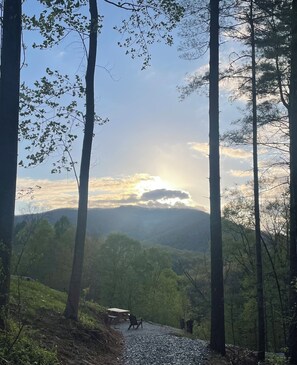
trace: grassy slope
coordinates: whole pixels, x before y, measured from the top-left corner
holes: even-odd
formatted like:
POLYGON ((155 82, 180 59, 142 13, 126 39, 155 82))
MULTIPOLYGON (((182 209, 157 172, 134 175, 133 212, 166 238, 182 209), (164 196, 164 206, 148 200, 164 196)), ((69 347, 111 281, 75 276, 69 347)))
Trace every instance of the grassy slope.
POLYGON ((9 325, 11 330, 9 336, 0 332, 0 364, 26 365, 37 364, 42 365, 73 364, 77 365, 84 364, 90 365, 94 364, 117 365, 122 347, 121 337, 104 324, 105 312, 104 308, 96 304, 87 302, 82 304, 80 310, 80 322, 66 320, 62 315, 66 301, 66 294, 49 288, 37 282, 13 278, 11 288, 10 320, 9 325))
MULTIPOLYGON (((105 309, 96 304, 87 302, 82 304, 80 310, 80 322, 68 321, 62 315, 66 301, 66 294, 49 288, 37 282, 13 278, 11 288, 10 318, 9 323, 11 330, 10 335, 0 333, 0 365, 106 365, 120 365, 120 356, 123 344, 120 335, 105 325, 104 320, 105 309)), ((258 363, 254 352, 245 349, 228 346, 226 358, 210 353, 203 365, 225 365, 229 364, 244 365, 254 365, 258 363)), ((271 362, 265 364, 285 364, 283 359, 274 357, 271 362)))

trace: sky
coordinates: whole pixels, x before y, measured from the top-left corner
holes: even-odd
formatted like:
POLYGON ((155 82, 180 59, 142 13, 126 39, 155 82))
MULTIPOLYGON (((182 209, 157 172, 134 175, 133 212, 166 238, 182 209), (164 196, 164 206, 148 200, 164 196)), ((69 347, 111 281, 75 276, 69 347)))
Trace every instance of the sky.
MULTIPOLYGON (((161 43, 151 46, 152 59, 150 67, 141 71, 142 62, 138 59, 133 60, 116 44, 122 37, 111 28, 121 17, 116 8, 110 7, 102 10, 106 12, 98 44, 98 56, 96 72, 96 111, 100 116, 109 118, 109 123, 96 127, 93 148, 90 175, 90 188, 89 207, 115 207, 123 205, 135 205, 153 207, 190 207, 209 211, 208 152, 208 96, 195 94, 181 102, 177 88, 195 71, 205 69, 208 64, 207 54, 194 62, 181 59, 178 51, 179 39, 176 31, 173 46, 169 47, 161 43)), ((78 196, 76 180, 73 171, 51 174, 51 165, 54 160, 49 157, 46 162, 38 166, 29 168, 19 168, 17 188, 16 214, 45 211, 58 208, 77 207, 78 196)), ((72 75, 84 73, 83 50, 77 36, 64 40, 60 46, 47 51, 33 50, 29 45, 37 36, 34 32, 24 32, 24 42, 27 42, 26 59, 27 66, 23 68, 21 74, 22 80, 30 84, 42 75, 46 66, 72 75)), ((236 185, 244 184, 251 175, 251 149, 232 148, 223 147, 221 151, 221 191, 236 185)), ((221 87, 220 104, 220 128, 221 134, 231 128, 231 122, 240 117, 242 102, 230 103, 229 98, 228 87, 221 87)), ((72 149, 73 159, 79 163, 83 129, 78 129, 79 137, 72 149)), ((24 143, 20 142, 19 149, 20 160, 25 156, 24 143)), ((32 11, 30 7, 25 11, 32 11)))

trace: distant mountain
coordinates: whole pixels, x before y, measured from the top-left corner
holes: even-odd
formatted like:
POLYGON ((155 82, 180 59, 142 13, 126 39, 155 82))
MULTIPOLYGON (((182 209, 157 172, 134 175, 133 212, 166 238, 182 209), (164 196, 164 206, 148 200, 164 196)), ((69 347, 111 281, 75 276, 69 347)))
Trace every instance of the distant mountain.
MULTIPOLYGON (((130 237, 140 241, 144 244, 160 245, 164 245, 179 249, 203 252, 209 251, 209 241, 210 237, 209 228, 209 214, 195 209, 179 208, 166 209, 150 208, 146 208, 131 206, 122 206, 124 207, 105 209, 89 209, 88 214, 88 223, 87 230, 89 235, 105 237, 111 233, 122 233, 130 237)), ((59 209, 39 214, 53 224, 63 216, 66 216, 73 225, 76 225, 77 210, 73 209, 59 209)), ((21 222, 26 216, 16 216, 16 223, 21 222)))

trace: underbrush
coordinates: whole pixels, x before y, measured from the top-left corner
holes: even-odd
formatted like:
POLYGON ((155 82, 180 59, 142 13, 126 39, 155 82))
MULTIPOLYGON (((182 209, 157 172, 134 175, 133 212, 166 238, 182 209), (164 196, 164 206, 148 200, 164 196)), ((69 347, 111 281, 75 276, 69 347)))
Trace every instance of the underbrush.
POLYGON ((256 352, 244 348, 233 346, 226 346, 226 356, 222 356, 214 352, 210 352, 205 364, 206 365, 231 365, 229 364, 236 365, 288 365, 289 363, 287 359, 281 354, 266 353, 266 359, 263 363, 258 361, 256 352))
POLYGON ((58 361, 57 352, 55 349, 49 350, 44 348, 37 342, 28 336, 24 334, 20 333, 20 330, 15 328, 17 327, 10 322, 10 330, 6 332, 0 332, 0 364, 19 365, 32 365, 36 364, 41 365, 57 365, 61 363, 58 361))

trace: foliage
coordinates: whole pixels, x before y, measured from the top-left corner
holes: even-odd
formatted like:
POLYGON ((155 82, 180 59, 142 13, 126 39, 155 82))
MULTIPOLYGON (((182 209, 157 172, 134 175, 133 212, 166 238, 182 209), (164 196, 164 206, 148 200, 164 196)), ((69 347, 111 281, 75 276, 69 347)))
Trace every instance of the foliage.
MULTIPOLYGON (((166 324, 171 324, 177 326, 182 313, 182 285, 178 276, 173 270, 170 255, 160 249, 154 248, 145 249, 141 247, 140 243, 125 236, 117 234, 112 234, 104 242, 93 239, 87 237, 83 284, 86 300, 92 299, 98 301, 104 305, 128 308, 135 313, 151 320, 166 324)), ((23 276, 38 280, 56 289, 64 289, 70 274, 71 266, 73 228, 68 226, 69 222, 62 217, 53 227, 45 219, 35 223, 35 228, 25 246, 17 273, 23 276)), ((47 297, 43 297, 42 286, 36 282, 36 293, 31 289, 32 297, 27 298, 26 291, 20 293, 24 302, 32 301, 31 308, 45 307, 47 303, 57 311, 62 313, 62 307, 57 307, 47 297), (36 295, 36 307, 34 303, 34 295, 36 295)), ((14 249, 13 261, 17 262, 21 250, 21 237, 25 236, 29 229, 29 224, 25 224, 17 233, 14 249)), ((26 282, 22 287, 26 288, 26 282)))
MULTIPOLYGON (((83 280, 83 298, 81 306, 85 314, 80 315, 81 320, 92 329, 95 324, 89 315, 98 304, 110 307, 124 307, 145 320, 149 320, 178 327, 181 318, 194 320, 194 335, 200 338, 209 339, 210 322, 210 272, 209 253, 203 254, 156 247, 143 247, 139 242, 120 234, 113 234, 104 239, 87 237, 83 280), (88 300, 95 301, 91 305, 88 300)), ((239 193, 235 193, 230 196, 230 202, 224 211, 229 220, 223 220, 224 264, 226 339, 227 343, 255 349, 256 300, 255 283, 255 262, 252 205, 248 199, 243 199, 239 193)), ((280 351, 285 345, 283 325, 287 331, 288 292, 286 223, 287 219, 287 202, 285 195, 263 207, 263 222, 270 230, 264 235, 267 248, 264 252, 265 285, 268 347, 270 351, 280 351), (280 286, 282 306, 277 288, 275 272, 280 286)), ((63 217, 53 226, 43 220, 36 222, 31 237, 25 247, 18 273, 48 283, 49 277, 52 288, 62 288, 70 274, 73 230, 67 218, 63 217), (67 265, 66 257, 70 257, 67 265)), ((46 289, 36 281, 22 281, 20 292, 25 313, 32 316, 37 313, 40 307, 45 309, 54 308, 57 312, 62 313, 65 294, 46 289), (27 307, 29 302, 32 309, 28 311, 27 307)), ((20 250, 20 239, 29 231, 29 223, 18 225, 14 250, 14 263, 20 250)), ((12 285, 13 291, 17 290, 17 282, 13 280, 12 285)), ((17 300, 13 298, 13 304, 17 305, 17 300)))
POLYGON ((170 259, 168 255, 157 248, 143 249, 138 242, 120 234, 114 234, 109 236, 105 242, 99 248, 99 255, 98 276, 100 279, 100 297, 102 304, 110 306, 118 306, 128 308, 134 313, 147 319, 166 324, 171 324, 177 326, 181 313, 181 298, 178 286, 178 277, 170 267, 170 259))
POLYGON ((57 355, 54 349, 52 351, 43 348, 35 341, 26 336, 24 336, 15 343, 14 342, 17 335, 17 331, 13 330, 8 333, 0 333, 0 362, 4 364, 15 365, 31 365, 35 364, 44 365, 57 365, 61 362, 58 361, 57 355))
MULTIPOLYGON (((66 293, 52 289, 37 281, 31 280, 25 277, 13 277, 11 288, 13 295, 10 303, 15 307, 21 304, 21 311, 20 316, 22 317, 31 318, 38 317, 38 313, 45 311, 52 311, 61 315, 63 312, 66 300, 66 293)), ((84 302, 80 308, 80 320, 83 325, 89 328, 93 328, 98 325, 96 318, 96 316, 101 316, 104 312, 104 308, 98 304, 90 302, 84 302)))
POLYGON ((53 71, 47 68, 46 75, 39 80, 35 81, 33 89, 22 83, 20 97, 20 138, 26 142, 25 150, 27 151, 26 161, 20 160, 19 165, 28 167, 43 162, 50 155, 58 151, 62 158, 55 163, 52 172, 60 172, 64 165, 68 171, 72 167, 67 164, 72 145, 77 137, 75 130, 79 125, 83 125, 84 121, 84 115, 81 111, 79 101, 84 96, 84 87, 82 81, 77 74, 73 83, 68 75, 62 75, 57 71, 53 71))
MULTIPOLYGON (((101 337, 105 336, 106 329, 101 321, 105 312, 104 308, 95 303, 85 302, 80 308, 80 322, 78 327, 66 321, 64 322, 61 316, 63 312, 66 300, 66 294, 49 288, 38 282, 24 277, 12 277, 11 292, 9 330, 0 332, 0 363, 15 365, 31 365, 35 364, 46 365, 53 365, 61 363, 61 347, 65 346, 62 350, 67 352, 67 343, 62 340, 76 331, 75 336, 82 336, 89 333, 100 333, 101 337), (59 338, 58 342, 54 339, 59 338)), ((76 345, 79 346, 79 341, 76 337, 76 345)), ((96 344, 98 349, 98 340, 96 344)))
POLYGON ((18 305, 19 297, 21 301, 23 309, 26 312, 26 316, 32 317, 36 316, 39 309, 52 310, 58 313, 63 313, 63 306, 66 299, 65 293, 60 292, 49 288, 42 284, 36 281, 24 278, 13 277, 11 285, 11 289, 14 294, 10 302, 14 305, 18 305))
POLYGON ((15 234, 15 242, 13 248, 13 273, 19 275, 28 276, 38 280, 51 287, 61 290, 65 290, 69 280, 73 247, 72 246, 74 231, 67 219, 62 217, 55 225, 55 228, 43 219, 36 221, 26 222, 22 229, 15 234))
POLYGON ((79 0, 75 1, 67 0, 59 1, 39 0, 40 4, 44 6, 39 14, 35 14, 31 16, 25 14, 23 17, 25 28, 29 30, 38 30, 43 39, 41 43, 34 42, 32 47, 44 49, 55 46, 68 35, 72 32, 80 32, 83 36, 87 36, 89 33, 90 25, 86 16, 84 13, 83 7, 88 4, 88 0, 79 0))
MULTIPOLYGON (((235 194, 225 208, 224 212, 229 220, 225 224, 225 257, 228 270, 227 283, 226 304, 230 311, 229 319, 232 323, 233 332, 240 331, 232 337, 236 338, 236 345, 243 345, 237 341, 241 339, 245 343, 249 343, 252 349, 254 345, 250 333, 254 333, 256 327, 255 304, 256 292, 255 285, 256 281, 255 272, 254 232, 251 228, 253 224, 253 218, 250 213, 252 205, 251 199, 242 199, 242 195, 237 192, 239 198, 234 200, 235 194), (236 300, 236 305, 232 304, 231 298, 236 300), (231 294, 234 288, 236 296, 231 294)), ((287 217, 286 200, 278 198, 273 201, 267 202, 262 208, 262 224, 268 228, 267 232, 262 232, 264 282, 267 340, 268 348, 278 352, 286 343, 288 314, 288 273, 286 268, 288 264, 288 239, 286 235, 287 229, 285 228, 287 217)))
POLYGON ((281 355, 283 354, 268 354, 267 356, 267 360, 269 364, 276 365, 285 365, 289 364, 288 359, 284 356, 281 355))
POLYGON ((126 54, 129 54, 132 58, 139 57, 143 58, 143 69, 150 65, 149 64, 151 57, 149 50, 149 46, 155 42, 163 40, 167 44, 171 45, 173 42, 173 38, 171 32, 183 16, 184 8, 175 1, 161 0, 163 1, 149 0, 138 0, 132 3, 122 2, 116 2, 105 0, 105 2, 112 4, 119 8, 123 9, 129 12, 130 16, 122 21, 121 25, 117 25, 113 28, 126 36, 123 42, 118 42, 118 46, 126 48, 126 54))
POLYGON ((40 345, 39 341, 33 339, 31 331, 24 326, 25 319, 30 321, 34 318, 38 317, 38 313, 43 309, 56 312, 61 313, 65 299, 65 295, 50 289, 39 283, 18 278, 13 277, 11 284, 11 299, 10 303, 11 311, 11 317, 9 320, 9 330, 0 334, 0 340, 1 346, 0 355, 0 359, 5 359, 5 363, 19 365, 28 365, 37 364, 44 365, 59 364, 55 348, 48 349, 40 345))

